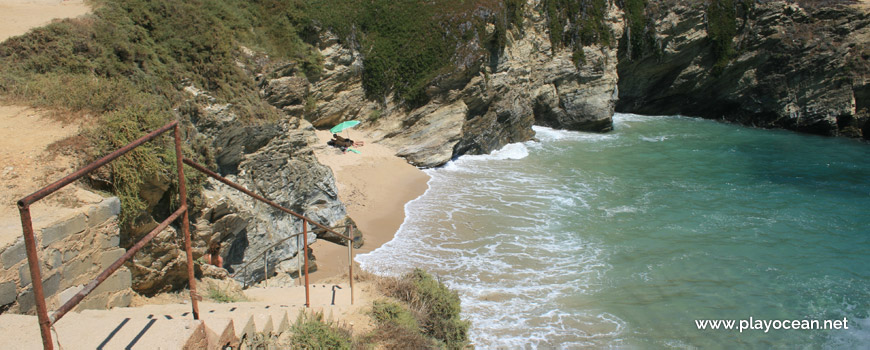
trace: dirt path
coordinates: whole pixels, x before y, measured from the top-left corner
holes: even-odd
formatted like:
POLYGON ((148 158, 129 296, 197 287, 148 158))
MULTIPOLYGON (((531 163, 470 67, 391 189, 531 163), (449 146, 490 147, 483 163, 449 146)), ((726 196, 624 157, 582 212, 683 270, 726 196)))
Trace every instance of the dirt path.
MULTIPOLYGON (((75 170, 78 164, 74 156, 66 152, 67 144, 77 140, 69 138, 79 134, 79 125, 67 124, 46 116, 44 112, 21 106, 0 106, 0 248, 13 243, 21 234, 20 220, 16 202, 27 195, 75 170)), ((72 185, 33 206, 32 213, 35 227, 66 214, 70 210, 65 208, 74 207, 100 200, 99 196, 72 185)))
MULTIPOLYGON (((22 106, 0 104, 0 248, 13 243, 21 236, 21 226, 16 201, 45 185, 76 169, 76 159, 63 151, 65 145, 58 142, 79 134, 80 125, 73 123, 66 123, 48 117, 46 112, 22 106), (54 143, 53 152, 47 149, 54 143)), ((0 0, 0 41, 5 41, 8 37, 24 34, 31 28, 48 24, 55 18, 74 17, 88 13, 90 9, 80 0, 63 1, 59 0, 0 0)), ((34 225, 38 228, 40 224, 65 214, 67 208, 100 199, 94 194, 72 186, 33 207, 34 225)))
POLYGON ((60 18, 77 17, 85 14, 90 11, 90 7, 84 4, 82 0, 0 0, 0 41, 4 41, 9 37, 26 33, 29 29, 51 23, 52 19, 60 18))

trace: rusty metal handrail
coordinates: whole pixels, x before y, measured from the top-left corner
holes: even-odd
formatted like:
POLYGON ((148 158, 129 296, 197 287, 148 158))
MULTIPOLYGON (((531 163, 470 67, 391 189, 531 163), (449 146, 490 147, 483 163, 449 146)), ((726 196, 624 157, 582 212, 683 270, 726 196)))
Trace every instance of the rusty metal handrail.
POLYGON ((186 182, 184 178, 181 147, 181 132, 178 121, 173 121, 137 139, 132 142, 65 177, 17 201, 20 213, 28 263, 32 281, 35 302, 44 349, 54 349, 50 331, 51 325, 57 322, 103 282, 155 236, 172 222, 182 216, 182 230, 184 234, 187 259, 187 266, 192 309, 194 320, 199 318, 198 306, 192 260, 188 209, 186 197, 186 182), (30 209, 30 205, 55 192, 145 143, 170 130, 174 131, 176 162, 179 184, 180 207, 171 215, 147 235, 140 240, 121 257, 103 271, 49 317, 45 299, 30 209))
POLYGON ((352 238, 339 233, 326 226, 316 222, 304 216, 282 206, 272 201, 249 190, 244 187, 229 180, 210 170, 188 158, 183 158, 184 163, 205 174, 247 195, 295 217, 308 222, 316 226, 321 229, 325 230, 352 242, 352 238))
POLYGON ((351 290, 351 300, 353 304, 353 266, 352 262, 353 236, 353 226, 345 226, 346 235, 341 234, 330 228, 281 206, 233 182, 226 179, 195 162, 183 156, 181 145, 181 130, 177 120, 151 132, 65 177, 17 201, 21 218, 27 258, 33 287, 33 291, 44 349, 49 350, 54 349, 50 331, 52 324, 56 323, 125 263, 160 232, 168 227, 170 223, 182 217, 181 227, 185 240, 184 244, 187 257, 187 268, 193 319, 199 319, 198 298, 194 274, 189 221, 189 208, 187 204, 186 182, 183 167, 185 163, 197 170, 226 184, 231 187, 273 207, 302 220, 305 251, 304 255, 305 259, 306 306, 309 306, 308 250, 307 235, 309 222, 321 229, 334 234, 348 241, 349 271, 351 290), (103 271, 49 317, 46 304, 39 265, 39 261, 30 210, 30 205, 57 191, 147 142, 170 130, 173 130, 179 186, 179 208, 133 246, 111 265, 103 271))
POLYGON ((181 215, 187 211, 188 207, 185 205, 177 210, 145 236, 118 259, 108 268, 101 273, 97 278, 93 280, 56 311, 51 317, 52 323, 56 322, 68 312, 72 310, 80 301, 94 290, 100 283, 106 279, 143 247, 152 240, 155 236, 166 228, 169 224, 177 219, 181 215))
POLYGON ((303 232, 300 232, 284 238, 276 242, 264 249, 254 257, 250 259, 250 261, 244 265, 238 270, 229 276, 232 278, 236 277, 240 271, 245 269, 255 262, 268 251, 274 248, 280 244, 285 242, 290 239, 295 238, 303 234, 303 232))
MULTIPOLYGON (((279 245, 293 238, 303 235, 303 232, 299 232, 284 238, 276 242, 265 248, 259 253, 249 260, 250 261, 241 267, 240 270, 244 270, 248 267, 255 262, 268 251, 273 249, 279 245)), ((237 277, 235 276, 241 271, 237 271, 230 275, 231 278, 237 277)), ((331 229, 340 228, 344 228, 348 226, 346 225, 342 226, 336 226, 331 229)))

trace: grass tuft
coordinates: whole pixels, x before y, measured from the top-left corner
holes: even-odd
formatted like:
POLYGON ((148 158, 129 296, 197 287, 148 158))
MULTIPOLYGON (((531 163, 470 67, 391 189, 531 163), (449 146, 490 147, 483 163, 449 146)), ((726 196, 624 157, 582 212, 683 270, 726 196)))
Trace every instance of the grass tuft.
POLYGON ((468 344, 468 330, 470 323, 460 318, 460 300, 457 293, 448 289, 445 285, 426 272, 420 269, 415 270, 399 278, 385 278, 380 281, 379 286, 386 295, 407 303, 415 316, 424 334, 436 340, 449 349, 462 349, 468 344))
POLYGON ((322 313, 316 313, 312 314, 301 311, 296 321, 290 330, 291 334, 288 340, 288 344, 281 344, 293 349, 351 349, 353 343, 352 332, 347 326, 330 321, 325 321, 322 313))

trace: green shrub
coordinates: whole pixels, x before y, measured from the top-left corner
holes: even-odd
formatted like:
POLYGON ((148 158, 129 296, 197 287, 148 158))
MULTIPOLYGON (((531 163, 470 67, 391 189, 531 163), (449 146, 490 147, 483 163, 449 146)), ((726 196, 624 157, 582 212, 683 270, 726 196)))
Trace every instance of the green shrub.
POLYGON ((714 60, 713 74, 718 76, 737 53, 733 40, 737 33, 737 20, 738 14, 742 14, 744 21, 747 20, 748 14, 753 7, 753 2, 748 0, 711 0, 706 9, 707 19, 707 36, 711 43, 711 49, 714 60))
POLYGON ((221 303, 230 303, 243 301, 247 300, 244 297, 227 291, 216 288, 208 289, 208 298, 216 302, 221 303))
POLYGON ((375 121, 379 119, 383 114, 383 111, 379 109, 374 109, 376 110, 371 111, 368 116, 367 119, 369 121, 375 121))
POLYGON ((405 308, 397 303, 385 301, 374 301, 371 314, 378 324, 383 324, 392 323, 404 328, 407 328, 413 330, 419 330, 419 325, 415 317, 405 308))
MULTIPOLYGON (((90 161, 100 157, 176 118, 175 108, 184 116, 193 111, 180 89, 187 84, 206 90, 221 102, 230 103, 243 122, 253 123, 277 120, 283 114, 259 98, 255 82, 238 64, 237 46, 242 44, 262 50, 274 57, 296 60, 308 76, 317 76, 321 68, 321 58, 311 46, 303 41, 296 27, 311 30, 300 11, 302 1, 271 1, 241 2, 226 0, 197 0, 188 2, 165 0, 141 1, 95 0, 93 15, 78 19, 66 19, 9 39, 0 45, 0 93, 5 99, 38 107, 65 109, 99 115, 102 120, 87 133, 92 141, 90 161)), ((100 177, 122 200, 121 224, 127 228, 148 207, 140 195, 142 185, 156 177, 173 179, 176 173, 173 144, 162 137, 109 164, 109 174, 100 177)), ((209 162, 210 153, 200 140, 186 139, 184 150, 188 157, 209 162)), ((203 177, 197 172, 189 171, 187 175, 190 204, 196 204, 203 177)), ((176 207, 177 189, 173 188, 169 207, 176 207)), ((163 207, 156 216, 169 215, 163 207)))
POLYGON ((417 315, 417 319, 425 335, 429 336, 437 340, 450 349, 463 349, 468 343, 468 328, 471 323, 460 319, 460 300, 456 292, 450 290, 443 284, 421 269, 416 269, 406 275, 396 279, 388 279, 381 282, 381 287, 387 295, 408 303, 410 307, 417 315))
POLYGON ((298 349, 350 349, 353 343, 351 332, 347 328, 341 327, 332 322, 328 322, 324 321, 322 313, 311 314, 301 311, 295 323, 291 328, 291 336, 287 345, 289 348, 298 349))
POLYGON ((737 30, 735 5, 733 0, 712 0, 707 8, 707 20, 708 18, 707 33, 708 37, 712 45, 712 53, 715 61, 714 66, 714 71, 721 71, 727 64, 734 55, 735 51, 732 42, 737 30))
POLYGON ((550 37, 554 49, 561 46, 566 46, 572 48, 599 44, 608 47, 611 43, 611 35, 604 18, 606 14, 608 4, 608 0, 545 0, 544 5, 546 10, 550 37))
POLYGON ((503 20, 507 19, 516 25, 521 22, 522 8, 519 1, 510 1, 507 6, 500 1, 477 0, 473 1, 459 0, 428 1, 358 0, 312 0, 305 9, 312 21, 334 31, 341 39, 359 47, 363 61, 363 86, 369 98, 380 100, 392 94, 410 107, 418 106, 429 101, 425 89, 430 82, 439 75, 456 71, 469 62, 475 62, 487 52, 487 48, 474 48, 467 44, 476 37, 483 46, 494 42, 499 47, 495 51, 503 47, 505 30, 497 31, 495 38, 488 38, 483 29, 487 22, 505 27, 503 20))

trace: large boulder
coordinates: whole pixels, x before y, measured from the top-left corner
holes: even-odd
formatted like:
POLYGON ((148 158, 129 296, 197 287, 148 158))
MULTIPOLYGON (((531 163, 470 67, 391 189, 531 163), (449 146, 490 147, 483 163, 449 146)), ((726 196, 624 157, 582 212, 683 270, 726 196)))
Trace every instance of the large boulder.
MULTIPOLYGON (((241 148, 237 171, 225 177, 282 206, 327 226, 342 225, 349 220, 344 206, 338 199, 334 176, 329 168, 319 163, 310 147, 317 139, 311 124, 296 117, 260 127, 276 131, 259 147, 241 148)), ((197 223, 197 234, 201 242, 220 242, 224 265, 231 273, 238 273, 246 264, 249 275, 246 281, 250 284, 272 275, 276 267, 281 266, 281 272, 287 272, 301 251, 302 237, 295 234, 302 232, 302 221, 293 216, 259 201, 214 180, 209 181, 210 186, 204 191, 205 207, 197 223), (268 254, 260 254, 277 242, 268 254), (268 271, 264 275, 263 264, 268 263, 268 271)), ((319 238, 314 227, 309 225, 309 245, 319 238)), ((243 280, 242 274, 237 274, 236 279, 243 280)), ((205 245, 197 248, 204 253, 205 245)), ((312 261, 311 270, 317 266, 312 261)))

